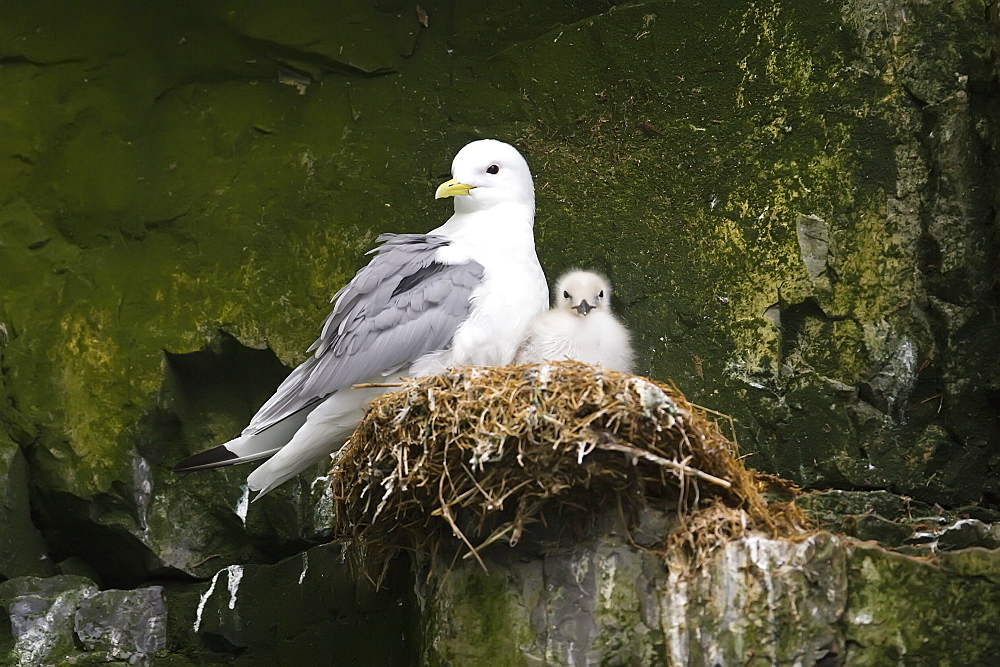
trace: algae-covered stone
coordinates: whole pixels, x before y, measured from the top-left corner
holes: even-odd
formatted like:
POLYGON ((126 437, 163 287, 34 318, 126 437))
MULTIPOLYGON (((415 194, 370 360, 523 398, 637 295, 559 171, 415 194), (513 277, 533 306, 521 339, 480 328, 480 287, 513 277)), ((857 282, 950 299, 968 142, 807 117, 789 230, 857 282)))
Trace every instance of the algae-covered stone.
MULTIPOLYGON (((820 488, 889 489, 912 498, 915 515, 941 515, 929 505, 995 507, 1000 495, 996 393, 999 383, 996 283, 998 9, 979 0, 944 3, 727 0, 697 5, 667 2, 442 3, 422 8, 400 0, 372 3, 86 3, 0 3, 0 273, 3 397, 0 407, 0 544, 21 544, 0 556, 0 576, 45 572, 44 547, 86 560, 110 586, 136 586, 156 575, 210 577, 224 567, 276 561, 324 536, 322 470, 253 505, 244 489, 246 468, 178 478, 168 470, 182 456, 233 437, 287 369, 302 361, 335 292, 360 265, 377 232, 431 230, 449 213, 429 197, 455 150, 469 139, 492 135, 518 143, 537 176, 539 255, 550 276, 573 264, 598 268, 618 286, 620 314, 634 332, 641 372, 675 381, 694 400, 733 416, 740 442, 753 465, 820 488)), ((908 510, 873 496, 845 513, 866 517, 857 534, 872 536, 908 510)), ((951 519, 928 521, 928 544, 993 544, 971 523, 939 535, 951 519)), ((864 624, 852 629, 859 661, 884 637, 864 624)), ((951 572, 933 580, 948 586, 964 576, 989 600, 976 574, 951 572)), ((917 649, 905 631, 888 660, 917 649)), ((755 613, 770 610, 757 580, 755 613)), ((885 598, 906 597, 879 580, 885 598)))
POLYGON ((886 519, 875 514, 861 514, 863 515, 845 517, 843 523, 846 534, 861 540, 872 540, 877 541, 884 546, 898 546, 904 543, 913 534, 915 529, 911 526, 897 523, 886 519))
POLYGON ((896 520, 914 516, 930 516, 933 508, 923 503, 916 502, 911 499, 882 490, 874 491, 860 491, 830 490, 807 493, 797 498, 797 504, 820 521, 831 521, 845 515, 859 515, 873 513, 890 520, 896 520))
POLYGON ((730 664, 750 660, 752 664, 813 664, 843 655, 843 641, 837 626, 847 605, 848 589, 844 545, 832 535, 820 533, 805 540, 780 540, 751 536, 729 543, 700 568, 688 576, 674 575, 660 596, 671 664, 730 664))
POLYGON ((582 664, 664 663, 674 665, 729 664, 925 664, 964 665, 988 663, 1000 646, 996 629, 1000 612, 1000 550, 968 549, 942 554, 939 560, 902 555, 827 533, 817 533, 805 539, 774 539, 753 535, 729 542, 694 570, 669 572, 664 560, 609 535, 573 548, 489 561, 487 573, 471 562, 435 570, 425 589, 425 662, 432 664, 582 664))
POLYGON ((542 565, 538 562, 516 566, 513 572, 483 572, 476 563, 462 563, 447 578, 442 577, 433 590, 422 597, 424 652, 422 663, 435 665, 483 663, 489 661, 499 665, 544 664, 546 657, 538 637, 531 630, 531 618, 541 595, 542 565))
POLYGON ((10 440, 0 430, 0 579, 8 579, 27 575, 44 576, 54 573, 54 567, 46 552, 46 546, 41 535, 30 519, 30 508, 28 498, 28 468, 19 446, 10 440))
MULTIPOLYGON (((967 576, 974 572, 978 575, 986 568, 961 566, 969 560, 944 561, 944 568, 928 561, 869 547, 855 546, 848 551, 847 569, 848 597, 845 617, 846 660, 851 665, 876 665, 914 661, 920 664, 951 665, 986 664, 1000 649, 1000 635, 995 631, 1000 624, 1000 581, 995 577, 967 576), (959 567, 948 567, 950 561, 959 567)), ((982 564, 995 574, 1000 558, 1000 551, 977 550, 982 564)))
POLYGON ((470 559, 458 564, 440 563, 431 573, 428 585, 423 587, 424 643, 423 661, 429 664, 571 665, 576 664, 654 664, 662 661, 664 640, 658 591, 667 585, 665 568, 659 556, 633 547, 621 535, 611 534, 573 546, 552 550, 544 555, 506 561, 487 560, 487 571, 470 559))
POLYGON ((31 520, 29 497, 29 468, 18 441, 28 444, 34 435, 34 428, 15 407, 7 393, 4 366, 4 352, 13 332, 4 320, 2 308, 0 311, 0 580, 30 575, 45 576, 56 572, 46 553, 47 548, 43 538, 31 520))
MULTIPOLYGON (((358 232, 359 216, 332 230, 316 230, 311 221, 331 216, 317 212, 305 217, 284 193, 289 182, 298 193, 320 158, 292 137, 300 125, 281 118, 313 104, 277 80, 278 65, 264 54, 277 44, 235 37, 208 14, 116 3, 93 12, 66 3, 38 13, 31 7, 7 5, 2 8, 3 86, 10 94, 2 119, 16 155, 5 155, 0 183, 1 263, 6 323, 31 335, 14 337, 6 354, 9 383, 29 421, 42 427, 29 455, 39 493, 39 514, 46 530, 92 534, 112 531, 131 534, 134 543, 142 543, 167 567, 186 566, 212 555, 211 544, 197 545, 188 561, 163 551, 176 533, 164 522, 146 521, 172 483, 166 451, 150 452, 147 441, 162 445, 172 432, 149 433, 142 425, 163 382, 162 349, 189 353, 211 341, 217 328, 228 323, 259 347, 264 337, 283 354, 302 355, 321 318, 326 299, 338 288, 371 236, 358 232), (262 199, 239 192, 238 180, 255 192, 271 188, 277 234, 263 233, 260 249, 250 239, 261 234, 262 199), (228 220, 226 234, 209 231, 208 219, 228 220), (248 285, 264 275, 271 286, 256 295, 248 285), (290 311, 305 317, 303 327, 287 326, 290 311), (299 277, 278 288, 272 280, 298 272, 299 277), (292 142, 279 149, 267 137, 277 134, 292 142), (106 507, 97 513, 83 507, 96 499, 106 507), (288 256, 299 269, 277 268, 288 256), (283 171, 291 179, 279 185, 283 171)), ((336 115, 325 100, 322 129, 340 137, 350 113, 336 115)), ((207 435, 216 440, 239 433, 253 407, 244 405, 242 415, 207 435)), ((183 448, 191 451, 213 443, 199 439, 183 448)), ((380 14, 371 12, 368 21, 378 29, 380 14)), ((338 149, 327 142, 317 155, 338 149)), ((208 500, 211 513, 224 509, 208 500)))
MULTIPOLYGON (((173 5, 115 2, 98 9, 65 1, 40 7, 8 2, 1 9, 4 156, 0 164, 0 266, 6 323, 19 332, 6 351, 9 391, 39 435, 28 453, 44 529, 56 533, 80 521, 92 533, 126 533, 151 554, 153 566, 186 570, 216 552, 206 540, 171 550, 173 511, 192 497, 161 498, 185 487, 234 539, 231 562, 268 542, 290 543, 249 512, 250 537, 230 521, 246 473, 203 473, 204 482, 182 482, 168 472, 172 460, 234 436, 282 373, 302 359, 335 292, 357 269, 377 232, 430 230, 449 213, 429 197, 455 149, 471 137, 493 135, 518 142, 538 176, 538 251, 550 274, 574 264, 601 268, 619 288, 622 317, 634 329, 642 372, 676 380, 693 398, 734 416, 742 446, 755 452, 754 464, 814 485, 893 488, 933 503, 979 503, 996 475, 994 461, 980 466, 980 450, 996 436, 987 387, 998 385, 991 294, 989 169, 997 140, 986 102, 992 89, 987 14, 978 3, 950 3, 938 13, 904 3, 883 12, 872 2, 720 2, 697 8, 655 1, 608 8, 604 2, 556 3, 530 9, 506 1, 475 9, 448 2, 420 15, 403 2, 356 5, 304 2, 278 8, 254 4, 173 5), (181 356, 222 349, 220 328, 257 353, 187 364, 191 373, 183 401, 164 399, 181 356), (85 511, 96 499, 107 511, 85 511)), ((305 517, 310 509, 292 504, 285 513, 305 517)))
POLYGON ((543 263, 556 270, 571 263, 593 265, 606 271, 618 287, 623 318, 635 328, 641 370, 675 379, 691 396, 736 417, 741 445, 756 452, 754 463, 809 484, 893 488, 920 499, 948 504, 982 496, 993 473, 975 464, 984 443, 997 435, 984 401, 999 372, 987 349, 996 345, 989 298, 992 270, 969 238, 993 248, 987 169, 997 142, 988 113, 990 31, 979 3, 953 3, 943 12, 894 5, 887 20, 875 3, 714 3, 693 15, 680 5, 649 1, 553 28, 546 37, 507 49, 490 63, 516 82, 522 99, 518 107, 540 119, 525 139, 542 154, 538 230, 543 263), (951 237, 936 210, 960 233, 947 245, 948 267, 935 260, 937 239, 951 237), (976 368, 960 341, 972 340, 983 367, 976 368), (921 113, 924 93, 943 113, 921 113), (937 315, 936 298, 956 313, 937 315))

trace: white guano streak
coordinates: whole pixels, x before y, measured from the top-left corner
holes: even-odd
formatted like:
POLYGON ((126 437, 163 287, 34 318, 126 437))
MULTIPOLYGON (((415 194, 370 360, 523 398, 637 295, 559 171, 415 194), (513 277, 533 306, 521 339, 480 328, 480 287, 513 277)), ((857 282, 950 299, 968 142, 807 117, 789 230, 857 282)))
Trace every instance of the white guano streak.
POLYGON ((196 612, 196 619, 193 628, 195 632, 199 631, 202 623, 204 611, 208 601, 214 593, 220 575, 224 572, 227 574, 228 585, 227 586, 230 596, 228 607, 231 610, 235 608, 238 590, 243 574, 243 565, 231 565, 216 572, 212 579, 209 587, 201 597, 196 612))

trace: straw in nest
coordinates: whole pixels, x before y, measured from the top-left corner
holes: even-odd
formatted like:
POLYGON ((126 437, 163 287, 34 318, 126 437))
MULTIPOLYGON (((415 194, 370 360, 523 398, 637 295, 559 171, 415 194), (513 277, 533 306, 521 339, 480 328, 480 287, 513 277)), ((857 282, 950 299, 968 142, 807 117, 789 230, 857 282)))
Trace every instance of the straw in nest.
POLYGON ((736 456, 735 446, 722 435, 718 425, 674 388, 646 379, 573 361, 523 366, 457 368, 441 375, 409 380, 397 391, 376 399, 342 453, 332 475, 335 531, 364 545, 371 556, 385 558, 401 548, 436 553, 439 547, 457 538, 467 553, 483 564, 479 551, 502 539, 514 546, 543 509, 557 505, 590 512, 637 499, 662 509, 675 508, 691 527, 697 510, 708 505, 731 512, 724 529, 703 527, 698 534, 683 530, 664 543, 678 549, 710 550, 716 532, 720 539, 757 527, 772 532, 805 519, 798 513, 771 510, 762 498, 754 476, 736 456))

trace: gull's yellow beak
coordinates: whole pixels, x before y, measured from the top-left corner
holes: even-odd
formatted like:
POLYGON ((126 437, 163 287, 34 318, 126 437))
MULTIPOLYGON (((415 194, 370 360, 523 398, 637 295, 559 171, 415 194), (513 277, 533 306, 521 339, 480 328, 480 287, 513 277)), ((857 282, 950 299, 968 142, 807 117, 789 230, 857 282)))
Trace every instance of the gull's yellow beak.
POLYGON ((439 199, 461 195, 468 195, 471 190, 476 187, 461 183, 455 179, 451 179, 439 185, 435 192, 435 199, 439 199))

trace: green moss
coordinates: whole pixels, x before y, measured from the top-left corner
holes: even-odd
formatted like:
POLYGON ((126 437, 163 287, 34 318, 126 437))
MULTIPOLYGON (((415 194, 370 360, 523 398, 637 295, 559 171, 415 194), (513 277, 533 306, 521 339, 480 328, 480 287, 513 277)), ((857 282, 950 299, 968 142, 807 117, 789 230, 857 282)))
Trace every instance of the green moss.
MULTIPOLYGON (((839 8, 830 3, 749 5, 716 3, 698 16, 678 15, 679 8, 649 2, 555 29, 545 39, 505 52, 497 63, 539 119, 523 136, 539 178, 539 252, 551 278, 571 265, 593 266, 609 274, 618 294, 617 308, 636 335, 640 372, 676 380, 692 398, 736 417, 744 446, 768 453, 795 443, 799 460, 793 464, 765 456, 754 463, 810 479, 815 463, 839 453, 852 456, 861 428, 844 414, 858 399, 848 392, 828 401, 827 383, 856 386, 909 341, 924 350, 926 340, 907 308, 917 292, 912 219, 887 221, 887 200, 894 186, 893 133, 874 103, 892 89, 852 65, 856 43, 830 26, 840 25, 839 8), (830 230, 829 267, 821 278, 811 279, 802 260, 795 224, 803 214, 822 219, 830 230), (761 409, 761 398, 799 390, 815 394, 790 414, 792 430, 781 444, 767 437, 788 427, 761 409), (598 73, 580 87, 580 69, 598 73), (816 414, 831 427, 816 428, 816 414)), ((501 109, 511 100, 491 98, 501 109)))
MULTIPOLYGON (((950 568, 939 568, 925 561, 872 548, 856 547, 848 559, 849 595, 845 617, 849 664, 872 665, 900 662, 919 664, 952 665, 980 664, 986 655, 994 655, 1000 646, 1000 637, 996 632, 1000 619, 1000 588, 995 579, 981 577, 969 578, 958 574, 950 568)), ((989 569, 995 571, 1000 552, 982 553, 981 562, 991 562, 989 569)))
MULTIPOLYGON (((166 6, 113 2, 99 12, 70 2, 5 6, 0 36, 11 49, 0 74, 8 103, 0 106, 0 128, 9 151, 0 158, 0 288, 14 336, 8 351, 10 391, 29 420, 43 427, 32 455, 40 488, 93 498, 108 492, 129 503, 138 422, 157 400, 163 350, 188 353, 212 342, 221 327, 254 348, 269 344, 289 366, 301 360, 329 307, 328 299, 359 266, 378 231, 427 231, 448 216, 449 206, 430 199, 455 150, 472 137, 495 136, 519 143, 537 176, 537 247, 550 279, 571 265, 592 266, 609 274, 616 289, 616 307, 635 333, 639 372, 675 380, 691 399, 735 416, 740 440, 757 465, 816 484, 888 485, 935 500, 978 501, 983 484, 975 448, 962 449, 963 418, 946 425, 927 399, 944 394, 932 367, 923 378, 897 364, 901 351, 912 351, 918 369, 949 346, 951 333, 932 333, 923 304, 921 224, 936 215, 919 201, 931 170, 921 139, 938 120, 965 118, 955 71, 982 82, 982 6, 952 2, 944 13, 913 9, 911 24, 866 3, 728 1, 695 8, 665 1, 620 6, 596 0, 531 7, 503 2, 474 10, 455 3, 430 8, 430 28, 420 27, 411 5, 400 2, 347 8, 316 1, 281 9, 233 4, 166 6), (830 233, 826 273, 807 271, 796 231, 800 219, 820 220, 830 233), (290 68, 307 82, 286 86, 290 68), (900 386, 873 387, 880 374, 900 386)), ((231 435, 219 420, 171 446, 193 452, 231 435)), ((943 267, 961 267, 963 242, 940 233, 943 267)), ((944 303, 941 317, 959 327, 961 309, 944 303)), ((988 427, 977 427, 969 441, 988 443, 988 427)))
POLYGON ((944 552, 938 555, 941 565, 947 570, 962 576, 968 576, 980 578, 982 584, 991 583, 996 586, 1000 584, 1000 550, 989 550, 981 548, 968 548, 956 551, 944 552))
MULTIPOLYGON (((346 9, 352 29, 339 37, 316 30, 334 8, 309 2, 297 11, 189 8, 139 17, 124 6, 102 18, 71 9, 105 43, 98 51, 78 34, 20 40, 30 61, 3 71, 17 99, 38 101, 2 110, 22 160, 5 160, 26 216, 50 239, 42 252, 65 273, 45 277, 40 291, 17 291, 11 311, 37 334, 11 355, 34 377, 61 377, 61 387, 18 388, 43 422, 48 396, 67 396, 67 430, 95 440, 98 455, 138 413, 114 407, 149 395, 161 348, 187 352, 203 345, 220 325, 253 344, 269 343, 289 364, 299 360, 337 287, 355 271, 377 230, 432 228, 448 211, 421 198, 445 172, 452 150, 479 132, 519 138, 538 176, 539 250, 550 276, 578 263, 606 271, 615 282, 620 312, 636 333, 642 372, 675 379, 690 395, 752 423, 755 383, 783 391, 782 365, 853 385, 892 350, 884 341, 882 321, 893 330, 910 326, 904 307, 914 295, 912 240, 900 223, 885 224, 887 196, 893 186, 892 133, 876 100, 898 94, 895 81, 855 67, 858 46, 833 3, 715 3, 696 12, 659 1, 611 9, 599 3, 522 10, 500 5, 475 18, 460 8, 436 8, 432 25, 472 30, 455 38, 467 50, 449 57, 446 32, 419 29, 413 18, 361 8, 346 9), (811 280, 803 267, 795 227, 799 215, 817 216, 830 226, 830 271, 822 280, 811 280), (764 314, 772 307, 790 308, 812 299, 822 308, 790 337, 764 314), (101 369, 129 369, 129 390, 90 397, 84 388, 108 381, 101 369), (277 69, 290 65, 310 74, 304 93, 281 82, 277 69), (364 77, 385 68, 397 68, 399 76, 364 77), (33 64, 61 58, 69 61, 57 68, 33 64), (58 359, 40 360, 49 350, 65 351, 58 359), (78 58, 107 62, 99 71, 78 58), (77 350, 94 358, 66 362, 77 350)), ((21 285, 39 281, 42 264, 20 262, 21 285)), ((38 19, 24 14, 7 29, 15 36, 38 19)))
MULTIPOLYGON (((539 43, 510 56, 526 98, 553 94, 553 81, 575 81, 574 71, 596 56, 615 63, 635 47, 647 54, 632 81, 596 81, 589 90, 574 92, 555 86, 562 104, 574 117, 574 124, 529 131, 526 141, 538 144, 542 154, 540 247, 547 263, 557 271, 570 264, 594 264, 610 272, 620 294, 648 294, 634 312, 627 296, 621 310, 652 352, 641 360, 653 374, 687 378, 695 375, 690 356, 719 362, 718 353, 680 331, 701 325, 733 349, 739 360, 729 368, 745 377, 777 371, 779 336, 763 313, 775 303, 795 303, 816 292, 802 267, 794 225, 798 214, 814 214, 831 221, 873 219, 884 213, 882 183, 859 182, 853 119, 845 110, 868 104, 848 92, 859 76, 843 67, 844 48, 831 38, 817 49, 815 34, 800 35, 802 16, 782 5, 746 9, 716 4, 703 19, 686 16, 683 30, 668 15, 649 14, 652 4, 611 13, 602 19, 600 45, 586 24, 567 27, 552 46, 539 43), (600 221, 602 238, 611 238, 620 251, 613 258, 591 242, 595 220, 600 221), (648 343, 664 335, 688 353, 681 359, 648 343), (655 73, 642 70, 643 63, 661 58, 671 66, 655 73), (708 26, 744 24, 734 41, 731 33, 708 26), (692 44, 687 35, 704 27, 704 41, 692 44), (547 174, 578 174, 582 170, 588 177, 548 179, 547 174), (520 61, 545 63, 545 76, 520 61), (676 315, 690 309, 700 323, 676 315), (553 211, 545 202, 569 202, 553 211), (704 62, 718 65, 706 73, 704 62), (552 233, 548 221, 559 220, 552 233)), ((860 331, 842 328, 821 338, 834 340, 842 354, 815 362, 847 381, 856 380, 864 362, 847 352, 857 347, 860 331)), ((837 290, 822 295, 834 316, 849 313, 856 302, 883 309, 889 297, 871 302, 873 286, 844 280, 837 290)), ((873 273, 879 266, 874 257, 851 259, 873 273)), ((865 248, 877 248, 876 239, 865 239, 865 248)), ((549 123, 567 122, 550 114, 549 123)))
POLYGON ((30 419, 46 426, 37 455, 47 486, 84 497, 109 491, 114 482, 130 482, 131 454, 122 436, 153 400, 161 380, 161 350, 190 351, 205 345, 224 326, 254 345, 266 341, 291 363, 299 360, 318 329, 331 295, 357 268, 391 202, 410 199, 410 192, 372 201, 373 191, 352 186, 372 179, 351 169, 370 162, 362 153, 343 155, 332 149, 355 120, 343 81, 332 80, 304 95, 278 81, 274 61, 258 60, 253 44, 236 38, 196 13, 150 14, 126 28, 119 22, 133 15, 122 6, 121 12, 81 17, 78 25, 91 25, 93 42, 68 39, 59 55, 43 53, 58 36, 59 25, 23 33, 26 16, 7 24, 28 61, 3 70, 15 97, 33 104, 4 106, 2 120, 10 126, 27 171, 17 167, 0 197, 6 203, 12 191, 24 193, 2 208, 5 306, 15 330, 31 332, 13 340, 9 351, 11 384, 30 419), (94 47, 103 41, 108 52, 129 54, 96 71, 86 59, 110 58, 94 47), (58 68, 45 65, 49 58, 71 60, 58 68))
POLYGON ((429 602, 431 607, 427 616, 424 658, 429 664, 440 665, 467 664, 526 665, 525 649, 535 645, 536 639, 530 628, 528 618, 531 611, 518 596, 514 581, 497 572, 487 573, 478 568, 464 567, 448 573, 429 602))
MULTIPOLYGON (((596 592, 593 614, 593 619, 598 634, 589 648, 590 653, 603 656, 604 664, 616 664, 637 661, 643 664, 653 664, 662 660, 663 638, 659 628, 650 628, 643 621, 648 622, 649 611, 642 607, 650 602, 645 588, 648 584, 643 568, 645 561, 640 553, 621 547, 620 540, 616 537, 604 540, 596 549, 592 563, 595 568, 596 592)), ((653 560, 655 570, 660 570, 660 562, 653 560)))

